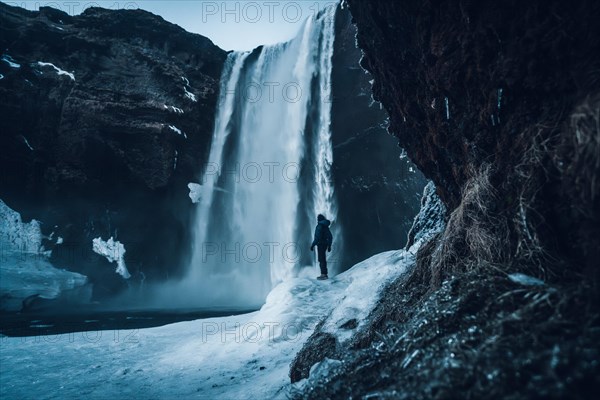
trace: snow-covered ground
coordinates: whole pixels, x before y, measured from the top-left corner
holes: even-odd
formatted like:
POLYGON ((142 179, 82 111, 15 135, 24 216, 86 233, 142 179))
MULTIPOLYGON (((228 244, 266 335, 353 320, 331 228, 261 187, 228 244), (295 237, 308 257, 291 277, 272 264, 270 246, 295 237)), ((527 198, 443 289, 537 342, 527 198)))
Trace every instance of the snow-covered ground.
POLYGON ((315 281, 317 272, 308 267, 305 271, 311 277, 298 277, 282 283, 274 288, 259 311, 243 315, 183 322, 150 329, 89 332, 26 338, 0 338, 0 399, 52 399, 75 398, 104 399, 110 398, 251 399, 285 398, 290 388, 288 374, 290 362, 322 318, 329 315, 325 329, 338 333, 336 327, 351 319, 357 319, 359 327, 380 296, 383 285, 407 271, 414 261, 414 255, 402 250, 378 254, 328 281, 315 281))

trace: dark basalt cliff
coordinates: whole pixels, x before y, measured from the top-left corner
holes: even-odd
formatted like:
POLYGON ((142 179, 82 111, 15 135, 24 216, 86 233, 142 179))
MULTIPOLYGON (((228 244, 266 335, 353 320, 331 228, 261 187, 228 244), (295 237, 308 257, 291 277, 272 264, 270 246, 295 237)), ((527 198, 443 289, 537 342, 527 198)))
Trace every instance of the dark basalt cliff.
POLYGON ((54 265, 85 273, 95 284, 95 296, 114 291, 125 283, 104 258, 92 252, 92 238, 113 238, 125 244, 127 265, 134 279, 163 279, 177 274, 191 244, 189 227, 193 205, 188 197, 187 183, 197 181, 201 163, 209 149, 221 70, 227 54, 204 37, 190 33, 145 11, 113 11, 91 7, 74 18, 50 7, 33 12, 0 4, 0 47, 2 51, 0 90, 0 169, 2 173, 0 196, 9 206, 22 214, 25 220, 33 218, 43 221, 42 229, 45 234, 64 238, 64 243, 53 250, 54 265))
POLYGON ((599 316, 600 192, 600 3, 593 1, 428 1, 346 0, 358 29, 357 42, 365 54, 360 64, 374 76, 373 93, 390 115, 390 129, 425 176, 433 181, 447 209, 446 229, 420 248, 414 271, 391 284, 363 327, 343 346, 317 330, 294 361, 290 374, 294 382, 306 376, 311 365, 327 356, 343 362, 320 382, 310 382, 298 398, 340 398, 359 397, 415 399, 498 398, 592 398, 600 387, 600 320, 599 316))

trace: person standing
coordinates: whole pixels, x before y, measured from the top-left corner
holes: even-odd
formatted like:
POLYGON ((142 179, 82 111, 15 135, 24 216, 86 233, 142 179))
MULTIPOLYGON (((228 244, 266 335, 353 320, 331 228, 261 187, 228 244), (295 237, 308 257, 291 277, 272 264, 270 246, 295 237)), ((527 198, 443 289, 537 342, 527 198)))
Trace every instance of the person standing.
POLYGON ((321 213, 317 217, 317 224, 315 231, 314 239, 309 250, 314 251, 314 247, 317 246, 318 261, 319 263, 321 274, 317 279, 320 280, 324 280, 328 279, 328 273, 326 257, 326 251, 331 252, 331 247, 333 238, 329 227, 331 222, 325 218, 321 213))

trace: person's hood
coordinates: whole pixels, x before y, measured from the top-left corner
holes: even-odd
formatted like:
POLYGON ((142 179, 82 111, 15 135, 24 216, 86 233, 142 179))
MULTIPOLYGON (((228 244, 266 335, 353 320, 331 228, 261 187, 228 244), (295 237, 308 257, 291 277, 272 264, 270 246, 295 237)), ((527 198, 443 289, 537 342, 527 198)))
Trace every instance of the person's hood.
POLYGON ((329 227, 331 223, 329 220, 325 219, 322 220, 317 223, 320 224, 326 227, 329 227))

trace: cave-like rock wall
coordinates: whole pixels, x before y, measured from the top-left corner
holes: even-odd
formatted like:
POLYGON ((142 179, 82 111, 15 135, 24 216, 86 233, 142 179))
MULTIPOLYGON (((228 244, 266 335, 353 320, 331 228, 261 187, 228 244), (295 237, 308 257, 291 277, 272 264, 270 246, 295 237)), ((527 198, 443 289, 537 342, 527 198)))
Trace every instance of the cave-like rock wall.
MULTIPOLYGON (((412 272, 389 284, 363 325, 352 329, 351 339, 342 344, 318 327, 291 364, 291 382, 306 378, 312 366, 326 357, 338 360, 335 367, 309 380, 293 398, 479 399, 484 398, 538 399, 593 398, 600 388, 599 270, 597 261, 600 256, 600 60, 600 3, 593 1, 566 2, 551 0, 516 1, 346 0, 358 30, 357 41, 364 54, 360 64, 373 75, 373 96, 382 103, 390 117, 390 129, 425 176, 435 183, 437 193, 446 206, 445 229, 420 246, 412 272)), ((425 212, 415 222, 417 231, 431 215, 425 212)), ((433 192, 428 188, 424 204, 431 203, 433 192)))
POLYGON ((460 265, 467 259, 480 263, 530 265, 529 272, 558 281, 583 275, 598 283, 597 259, 600 255, 600 208, 598 118, 600 98, 600 4, 595 1, 502 1, 364 1, 350 0, 348 4, 358 29, 357 42, 365 54, 360 64, 374 75, 373 93, 390 115, 390 129, 425 176, 433 180, 451 215, 446 236, 447 252, 440 265, 460 265))
POLYGON ((55 233, 45 245, 50 249, 59 236, 64 242, 53 250, 54 265, 85 273, 94 284, 97 297, 117 290, 125 283, 104 258, 92 252, 92 239, 113 237, 125 245, 127 265, 134 279, 163 279, 180 273, 191 244, 189 224, 194 207, 188 197, 187 182, 198 182, 202 162, 209 149, 221 72, 226 53, 206 38, 190 33, 147 12, 90 8, 80 15, 72 16, 51 8, 42 8, 37 13, 0 4, 0 46, 2 53, 0 64, 0 142, 1 198, 27 220, 33 218, 42 221, 43 234, 55 233))

